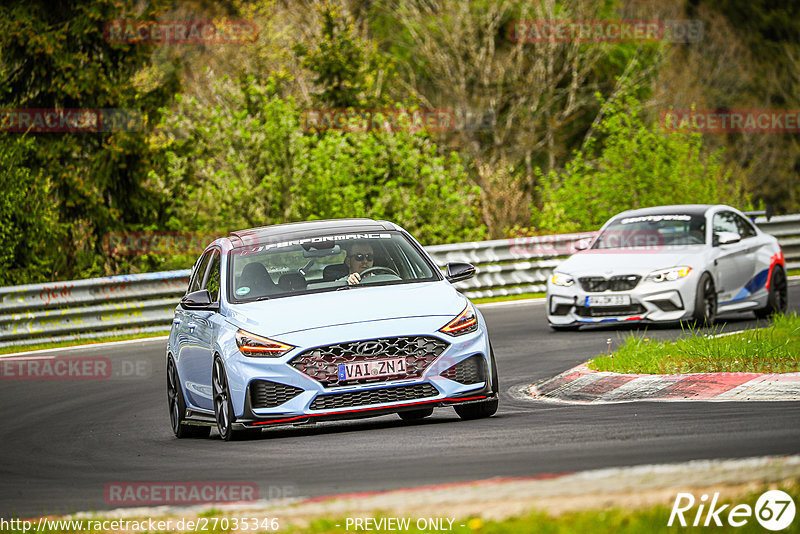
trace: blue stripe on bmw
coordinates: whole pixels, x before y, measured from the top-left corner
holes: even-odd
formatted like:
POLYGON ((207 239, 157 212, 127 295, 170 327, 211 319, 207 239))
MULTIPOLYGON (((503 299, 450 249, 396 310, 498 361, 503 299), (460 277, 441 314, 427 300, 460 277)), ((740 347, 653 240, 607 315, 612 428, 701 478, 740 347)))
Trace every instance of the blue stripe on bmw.
POLYGON ((735 297, 727 301, 719 303, 719 305, 724 305, 744 299, 750 295, 765 287, 769 273, 769 269, 764 269, 752 278, 739 292, 735 297))

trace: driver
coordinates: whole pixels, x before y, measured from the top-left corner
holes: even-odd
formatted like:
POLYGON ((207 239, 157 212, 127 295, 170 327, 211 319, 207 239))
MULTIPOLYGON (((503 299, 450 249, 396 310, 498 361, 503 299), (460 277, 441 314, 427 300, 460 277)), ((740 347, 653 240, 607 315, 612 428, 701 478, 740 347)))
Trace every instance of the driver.
POLYGON ((347 254, 344 263, 349 268, 349 274, 347 280, 349 285, 354 285, 359 284, 362 278, 360 273, 369 268, 373 267, 374 257, 374 252, 372 246, 367 243, 355 243, 347 250, 347 254))

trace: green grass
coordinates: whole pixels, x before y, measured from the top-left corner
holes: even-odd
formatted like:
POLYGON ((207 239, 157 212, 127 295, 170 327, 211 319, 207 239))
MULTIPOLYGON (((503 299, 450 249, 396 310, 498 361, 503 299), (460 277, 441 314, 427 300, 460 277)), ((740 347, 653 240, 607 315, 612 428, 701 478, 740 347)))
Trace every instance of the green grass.
POLYGON ((510 301, 527 299, 538 298, 543 298, 545 295, 545 293, 530 292, 532 293, 524 293, 517 295, 510 295, 490 297, 484 297, 480 298, 470 299, 474 304, 479 304, 495 302, 510 301))
POLYGON ((27 345, 0 347, 0 354, 7 354, 37 350, 59 348, 82 345, 146 338, 162 336, 169 334, 169 329, 161 332, 144 333, 124 335, 114 335, 105 337, 78 339, 77 340, 43 343, 27 345))
POLYGON ((650 340, 647 334, 633 334, 625 337, 619 348, 610 356, 600 355, 589 362, 589 368, 598 371, 641 374, 671 374, 725 372, 783 373, 800 372, 800 318, 795 313, 785 316, 776 316, 771 326, 762 329, 746 331, 740 334, 721 336, 695 331, 687 331, 676 341, 650 340))
MULTIPOLYGON (((667 527, 672 505, 670 501, 669 504, 632 509, 616 508, 569 512, 554 517, 544 511, 535 511, 525 515, 500 521, 485 520, 478 517, 456 518, 449 532, 456 534, 507 534, 530 533, 561 534, 604 534, 675 533, 698 529, 691 526, 698 508, 697 504, 683 515, 687 522, 687 527, 681 527, 676 520, 672 527, 667 527)), ((727 524, 728 513, 735 505, 746 504, 753 510, 759 497, 766 489, 776 489, 765 484, 759 490, 733 498, 722 487, 719 491, 724 495, 717 504, 717 508, 725 504, 730 505, 719 515, 724 527, 697 528, 711 532, 762 533, 766 531, 753 516, 748 517, 746 525, 734 528, 727 524)), ((276 517, 280 525, 278 532, 289 534, 343 534, 356 531, 351 524, 348 531, 345 518, 325 518, 311 519, 308 526, 287 525, 279 513, 269 517, 276 517)), ((796 503, 800 501, 800 479, 795 479, 776 487, 789 494, 796 503)), ((793 522, 782 533, 800 533, 800 517, 796 516, 793 522)), ((436 530, 420 530, 416 528, 416 518, 410 518, 410 529, 401 531, 411 533, 434 532, 436 530)), ((97 532, 90 530, 78 530, 74 528, 70 530, 54 530, 44 529, 36 533, 97 532)), ((216 510, 213 517, 244 517, 248 514, 225 514, 216 510)), ((374 515, 358 514, 358 517, 409 517, 390 514, 374 515)), ((81 522, 86 526, 93 525, 89 521, 103 520, 101 516, 81 522)), ((447 515, 444 511, 437 519, 444 519, 444 527, 448 526, 447 515)), ((210 528, 203 532, 218 533, 231 531, 210 528)), ((22 529, 5 528, 3 532, 22 533, 22 529)), ((701 490, 692 492, 699 501, 701 490)), ((386 530, 369 530, 369 532, 399 532, 386 530)), ((271 532, 263 530, 250 530, 250 532, 271 532)), ((208 512, 201 517, 212 517, 208 512)))

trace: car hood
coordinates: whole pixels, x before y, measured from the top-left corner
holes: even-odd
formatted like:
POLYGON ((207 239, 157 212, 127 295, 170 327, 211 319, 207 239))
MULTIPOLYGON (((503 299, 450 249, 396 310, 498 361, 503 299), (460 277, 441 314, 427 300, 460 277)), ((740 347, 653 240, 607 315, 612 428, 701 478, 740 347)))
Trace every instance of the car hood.
POLYGON ((434 316, 453 317, 463 310, 467 300, 448 283, 442 281, 373 287, 360 287, 347 290, 295 296, 229 306, 228 321, 238 327, 267 337, 324 327, 399 318, 434 316))
POLYGON ((555 270, 561 272, 575 276, 594 275, 607 276, 617 274, 638 274, 643 276, 654 270, 676 266, 686 265, 695 267, 698 260, 703 254, 704 246, 684 246, 673 249, 665 248, 655 251, 649 249, 638 252, 615 252, 611 250, 588 250, 575 254, 560 264, 555 270))

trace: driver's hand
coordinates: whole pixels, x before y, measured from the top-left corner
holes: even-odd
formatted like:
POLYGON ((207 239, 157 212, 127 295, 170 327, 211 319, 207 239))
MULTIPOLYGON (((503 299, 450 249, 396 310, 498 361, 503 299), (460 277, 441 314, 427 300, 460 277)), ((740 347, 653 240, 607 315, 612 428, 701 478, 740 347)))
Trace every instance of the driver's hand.
POLYGON ((356 285, 360 283, 361 279, 361 275, 357 272, 350 274, 347 280, 348 281, 348 285, 356 285))

